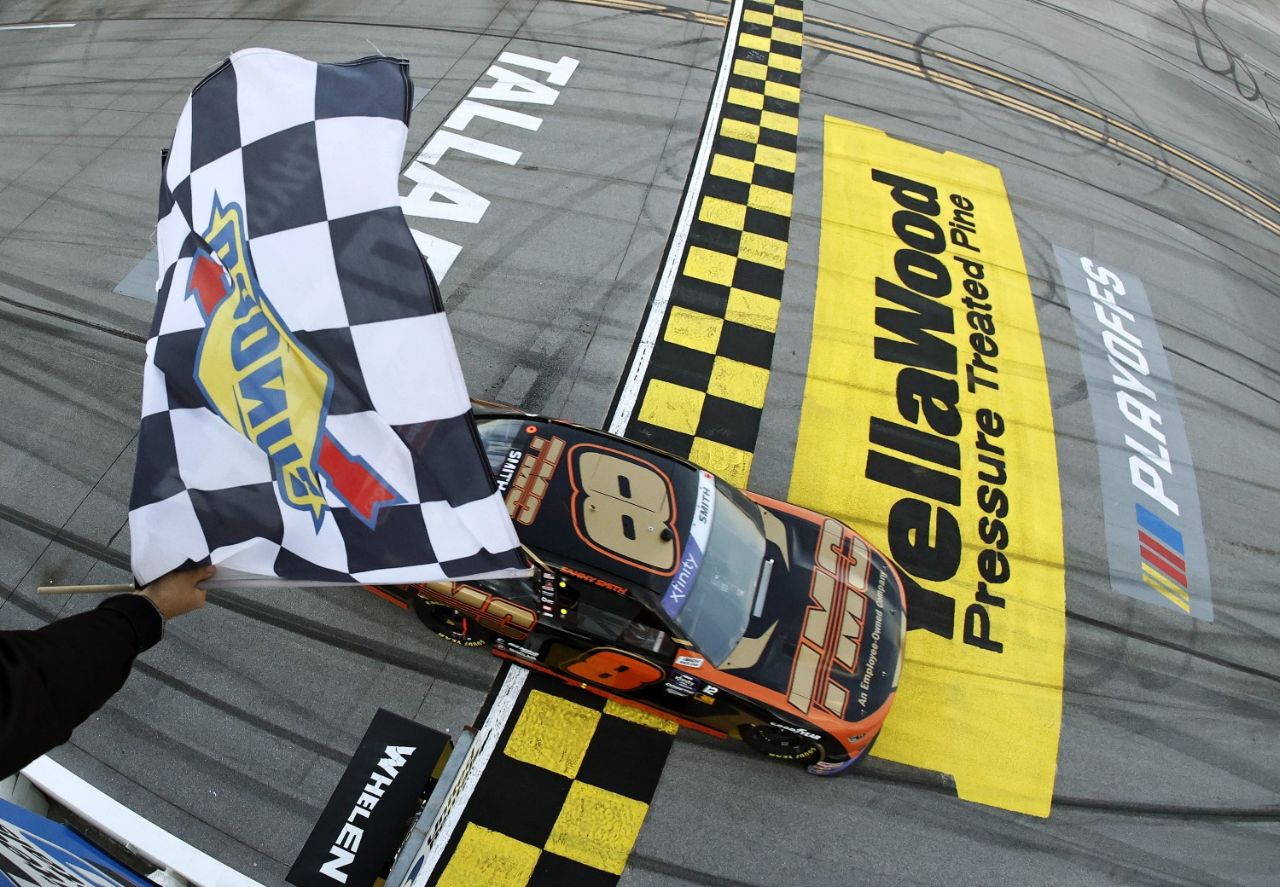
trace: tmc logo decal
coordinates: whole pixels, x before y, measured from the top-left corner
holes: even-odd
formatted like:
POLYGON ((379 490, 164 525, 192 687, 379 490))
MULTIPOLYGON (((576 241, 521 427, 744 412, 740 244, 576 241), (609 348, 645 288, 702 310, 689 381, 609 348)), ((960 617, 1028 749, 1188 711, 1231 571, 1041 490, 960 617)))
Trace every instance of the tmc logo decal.
POLYGON ((223 206, 215 194, 210 222, 202 237, 209 248, 197 248, 186 288, 186 298, 195 298, 206 325, 195 360, 195 379, 211 408, 234 429, 268 455, 280 497, 290 507, 309 512, 318 530, 328 509, 325 496, 326 487, 369 527, 374 527, 380 508, 405 502, 362 458, 350 456, 325 428, 334 383, 332 373, 287 328, 258 283, 248 252, 241 207, 234 203, 223 206))

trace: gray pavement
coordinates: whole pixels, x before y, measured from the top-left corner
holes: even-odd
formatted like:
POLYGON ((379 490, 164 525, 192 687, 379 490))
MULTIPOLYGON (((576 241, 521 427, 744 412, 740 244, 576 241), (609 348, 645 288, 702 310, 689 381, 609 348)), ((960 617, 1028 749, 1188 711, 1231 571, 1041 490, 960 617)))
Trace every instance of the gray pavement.
MULTIPOLYGON (((1063 491, 1068 609, 1064 710, 1054 813, 1045 821, 959 801, 938 785, 874 761, 862 776, 820 781, 753 757, 736 745, 684 738, 677 743, 623 883, 628 885, 975 884, 1271 884, 1280 865, 1280 555, 1274 526, 1280 513, 1280 281, 1280 235, 1181 181, 1047 124, 954 89, 812 47, 806 50, 796 200, 781 322, 752 487, 784 496, 807 367, 819 229, 822 115, 834 114, 1000 166, 1016 216, 1045 345, 1063 491), (1109 589, 1094 434, 1071 320, 1050 244, 1090 251, 1144 280, 1169 358, 1196 466, 1214 590, 1215 622, 1196 622, 1122 597, 1109 589)), ((605 5, 550 0, 498 3, 15 2, 0 7, 2 22, 70 21, 74 29, 0 30, 0 591, 0 627, 30 627, 92 603, 35 596, 37 582, 123 581, 127 575, 127 511, 149 303, 112 292, 151 248, 159 158, 190 86, 232 49, 262 44, 329 61, 380 52, 407 57, 424 98, 413 117, 406 164, 503 50, 580 63, 535 132, 497 124, 468 133, 522 152, 516 165, 451 154, 438 169, 491 202, 479 223, 409 219, 414 228, 460 247, 442 285, 471 392, 596 425, 602 422, 641 318, 694 149, 719 49, 720 30, 686 13, 726 14, 725 2, 605 5)), ((167 641, 143 658, 126 688, 53 757, 161 825, 264 883, 278 884, 377 706, 453 731, 476 715, 496 661, 429 637, 411 616, 354 588, 300 592, 215 593, 205 611, 169 625, 167 641)), ((1151 154, 1174 163, 1176 148, 1280 202, 1280 13, 1262 0, 1201 3, 1158 0, 878 4, 806 3, 806 33, 916 60, 915 52, 839 28, 846 25, 946 52, 1075 97, 1159 138, 1151 154)), ((1195 175, 1277 224, 1280 213, 1200 170, 1195 175)), ((921 54, 930 68, 992 84, 962 67, 921 54)))

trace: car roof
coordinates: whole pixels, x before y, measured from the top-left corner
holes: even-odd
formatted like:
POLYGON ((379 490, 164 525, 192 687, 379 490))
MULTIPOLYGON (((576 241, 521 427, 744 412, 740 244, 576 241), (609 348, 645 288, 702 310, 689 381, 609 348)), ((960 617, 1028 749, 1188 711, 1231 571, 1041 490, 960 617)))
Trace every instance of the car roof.
POLYGON ((477 425, 498 484, 522 542, 549 560, 565 561, 622 584, 663 593, 676 572, 692 518, 693 504, 702 472, 688 462, 651 447, 584 426, 488 404, 476 410, 477 425), (672 540, 662 539, 662 524, 670 525, 672 540))

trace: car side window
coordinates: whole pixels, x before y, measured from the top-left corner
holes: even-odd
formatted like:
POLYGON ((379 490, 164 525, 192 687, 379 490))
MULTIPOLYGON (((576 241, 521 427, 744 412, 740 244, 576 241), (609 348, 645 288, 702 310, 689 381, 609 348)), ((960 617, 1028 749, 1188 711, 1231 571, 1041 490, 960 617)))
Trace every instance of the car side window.
POLYGON ((527 422, 514 419, 487 419, 477 423, 477 429, 481 438, 492 471, 496 477, 501 471, 511 452, 515 440, 527 422))
POLYGON ((637 647, 662 656, 674 655, 674 645, 664 625, 649 611, 633 598, 570 578, 559 590, 560 605, 565 623, 596 638, 630 647, 637 647))

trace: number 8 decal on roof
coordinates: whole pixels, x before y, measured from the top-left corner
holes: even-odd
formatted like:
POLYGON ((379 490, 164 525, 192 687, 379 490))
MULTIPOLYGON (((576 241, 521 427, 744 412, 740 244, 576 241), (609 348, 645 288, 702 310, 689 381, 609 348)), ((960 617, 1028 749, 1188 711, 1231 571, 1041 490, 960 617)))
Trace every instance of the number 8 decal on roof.
POLYGON ((588 444, 578 444, 571 448, 569 454, 569 479, 573 488, 572 513, 575 532, 589 546, 613 559, 661 576, 672 576, 679 560, 678 535, 675 531, 675 497, 670 479, 656 468, 620 451, 588 444))

